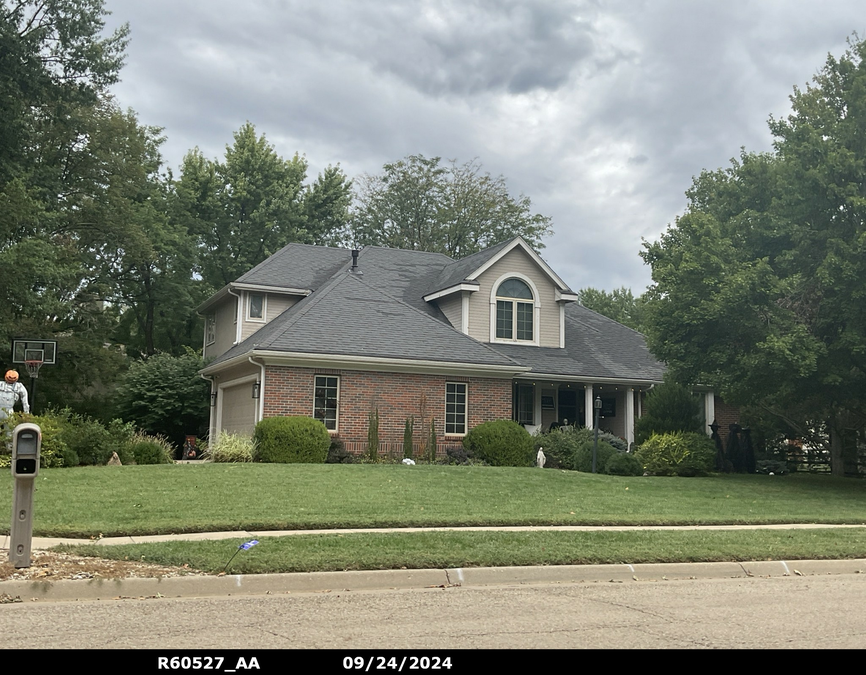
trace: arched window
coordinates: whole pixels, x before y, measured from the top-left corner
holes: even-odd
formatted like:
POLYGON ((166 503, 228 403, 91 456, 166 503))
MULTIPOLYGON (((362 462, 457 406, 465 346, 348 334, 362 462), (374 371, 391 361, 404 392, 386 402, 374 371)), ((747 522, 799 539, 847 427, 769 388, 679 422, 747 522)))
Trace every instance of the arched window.
POLYGON ((534 328, 533 324, 534 308, 533 295, 529 286, 523 281, 517 278, 509 278, 499 285, 496 295, 496 338, 505 340, 526 341, 534 341, 534 328))

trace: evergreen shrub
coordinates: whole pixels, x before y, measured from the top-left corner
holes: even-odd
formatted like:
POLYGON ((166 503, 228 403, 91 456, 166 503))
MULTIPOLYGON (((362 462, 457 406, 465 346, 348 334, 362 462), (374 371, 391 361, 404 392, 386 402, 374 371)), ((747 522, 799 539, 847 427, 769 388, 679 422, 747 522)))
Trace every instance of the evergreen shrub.
POLYGON ((306 417, 270 417, 262 420, 256 425, 253 437, 256 445, 255 461, 270 463, 324 463, 331 443, 330 436, 326 427, 321 421, 306 417))
MULTIPOLYGON (((591 440, 584 443, 580 446, 575 454, 574 468, 578 471, 585 472, 592 472, 592 458, 594 443, 595 442, 591 440)), ((598 445, 596 459, 596 473, 604 473, 604 468, 610 457, 619 453, 616 449, 607 442, 599 440, 598 445)))
POLYGON ((470 430, 463 440, 463 445, 469 454, 478 458, 492 466, 526 467, 532 466, 535 454, 532 438, 525 428, 510 420, 498 420, 483 423, 470 430))
POLYGON ((174 447, 168 439, 163 436, 157 435, 150 435, 139 431, 132 439, 129 444, 129 450, 133 457, 136 465, 169 464, 174 463, 174 447))
POLYGON ((642 465, 635 455, 621 452, 617 452, 610 456, 604 466, 604 474, 623 476, 639 476, 643 474, 644 470, 642 465))

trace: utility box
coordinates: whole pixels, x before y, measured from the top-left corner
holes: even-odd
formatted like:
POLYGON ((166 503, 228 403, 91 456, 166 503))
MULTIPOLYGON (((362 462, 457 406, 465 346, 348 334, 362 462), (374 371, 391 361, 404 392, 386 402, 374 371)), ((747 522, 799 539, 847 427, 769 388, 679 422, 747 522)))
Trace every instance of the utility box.
POLYGON ((12 455, 13 499, 10 537, 9 558, 14 567, 19 568, 30 567, 31 544, 32 540, 34 479, 38 475, 42 440, 41 429, 37 424, 23 423, 15 427, 12 433, 12 455))

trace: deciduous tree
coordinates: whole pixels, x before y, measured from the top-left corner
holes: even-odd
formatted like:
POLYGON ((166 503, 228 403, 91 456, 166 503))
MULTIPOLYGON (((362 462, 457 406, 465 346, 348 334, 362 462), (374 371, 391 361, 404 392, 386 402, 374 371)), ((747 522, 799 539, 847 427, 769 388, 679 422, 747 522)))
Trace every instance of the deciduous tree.
POLYGON ((444 166, 440 157, 428 158, 421 155, 413 155, 383 166, 383 174, 375 176, 365 175, 359 181, 355 208, 352 215, 351 236, 356 244, 441 252, 455 258, 460 258, 520 235, 534 248, 543 248, 542 238, 552 233, 549 217, 532 213, 531 200, 523 195, 512 197, 503 176, 494 177, 484 171, 475 159, 462 165, 452 161, 444 166))
POLYGON ((830 57, 811 85, 794 91, 790 116, 769 122, 776 141, 772 154, 743 154, 729 169, 702 173, 691 187, 687 211, 657 242, 644 244, 643 259, 652 266, 653 284, 649 291, 648 335, 650 347, 681 379, 709 384, 734 403, 758 405, 784 419, 796 436, 829 449, 834 474, 844 473, 843 441, 862 431, 866 420, 866 141, 866 42, 853 38, 849 50, 840 58, 830 57))

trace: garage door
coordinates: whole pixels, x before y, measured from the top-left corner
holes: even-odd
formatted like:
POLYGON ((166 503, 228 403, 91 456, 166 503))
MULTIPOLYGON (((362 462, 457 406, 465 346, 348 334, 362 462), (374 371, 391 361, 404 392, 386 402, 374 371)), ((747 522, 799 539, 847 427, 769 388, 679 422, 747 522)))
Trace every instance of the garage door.
POLYGON ((238 434, 252 435, 255 425, 255 416, 257 400, 252 398, 252 383, 245 383, 231 387, 227 387, 221 390, 222 407, 221 416, 221 427, 222 431, 238 434))

